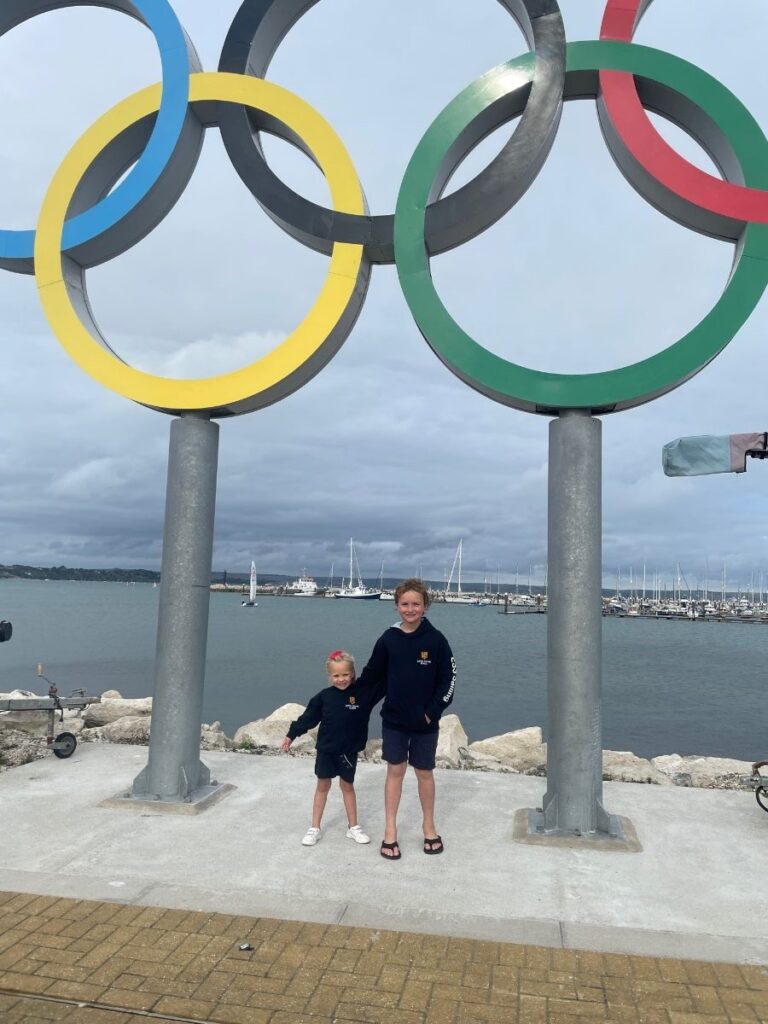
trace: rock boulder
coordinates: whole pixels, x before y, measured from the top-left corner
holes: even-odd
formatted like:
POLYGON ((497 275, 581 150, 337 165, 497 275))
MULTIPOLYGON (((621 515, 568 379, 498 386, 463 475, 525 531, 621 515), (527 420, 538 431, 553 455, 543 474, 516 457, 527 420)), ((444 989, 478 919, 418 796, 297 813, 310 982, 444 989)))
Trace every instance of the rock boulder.
POLYGON ((122 717, 102 726, 83 729, 81 735, 82 740, 88 742, 104 742, 143 745, 148 743, 149 737, 151 720, 149 715, 139 715, 141 716, 122 717))
POLYGON ((0 731, 0 770, 20 766, 45 757, 47 753, 47 745, 43 738, 33 736, 25 731, 8 728, 0 731))
MULTIPOLYGON (((290 724, 304 712, 305 708, 301 704, 289 703, 278 708, 264 719, 256 720, 238 728, 234 736, 234 743, 237 748, 252 750, 256 752, 277 751, 288 730, 290 724)), ((317 733, 317 727, 293 743, 291 750, 298 752, 307 749, 308 742, 314 744, 317 733), (311 741, 306 741, 308 736, 312 736, 311 741)))
POLYGON ((125 717, 150 716, 152 708, 152 697, 133 699, 109 698, 104 699, 99 703, 88 705, 83 713, 85 724, 88 729, 104 726, 125 717))
POLYGON ((542 741, 542 729, 537 726, 518 730, 471 743, 467 749, 471 755, 479 754, 494 758, 515 772, 530 774, 542 773, 546 765, 546 748, 542 741))
POLYGON ((607 781, 615 781, 671 785, 671 779, 652 765, 650 761, 639 757, 632 752, 603 750, 603 779, 607 781))
POLYGON ((510 766, 505 764, 499 759, 490 755, 479 752, 466 747, 461 747, 459 752, 461 761, 461 766, 466 769, 484 771, 491 771, 511 773, 513 770, 510 766))
POLYGON ((234 749, 234 744, 233 740, 226 736, 220 722, 217 721, 209 725, 204 723, 201 728, 201 750, 230 750, 234 749))
POLYGON ((751 774, 751 762, 723 758, 707 757, 695 755, 683 756, 676 754, 670 754, 651 759, 652 766, 671 780, 675 785, 699 788, 730 789, 742 789, 741 776, 751 774))
POLYGON ((360 755, 360 760, 378 764, 382 762, 382 739, 369 739, 364 750, 360 755))
POLYGON ((466 748, 468 738, 458 716, 454 714, 443 715, 440 721, 439 734, 436 755, 436 763, 437 767, 459 768, 461 761, 460 748, 466 748))

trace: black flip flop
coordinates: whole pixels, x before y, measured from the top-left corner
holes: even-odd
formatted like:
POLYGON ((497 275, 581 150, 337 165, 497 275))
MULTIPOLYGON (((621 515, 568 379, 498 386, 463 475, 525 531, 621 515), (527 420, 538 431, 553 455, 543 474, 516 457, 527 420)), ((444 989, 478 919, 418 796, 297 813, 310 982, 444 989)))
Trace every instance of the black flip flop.
POLYGON ((428 855, 436 855, 441 853, 445 850, 441 836, 438 835, 433 838, 424 838, 423 852, 428 855), (438 848, 432 848, 437 844, 439 844, 438 848))
POLYGON ((380 851, 381 856, 386 860, 395 861, 401 859, 402 854, 397 840, 390 843, 382 841, 380 851), (389 850, 393 851, 392 854, 385 853, 384 850, 389 850))

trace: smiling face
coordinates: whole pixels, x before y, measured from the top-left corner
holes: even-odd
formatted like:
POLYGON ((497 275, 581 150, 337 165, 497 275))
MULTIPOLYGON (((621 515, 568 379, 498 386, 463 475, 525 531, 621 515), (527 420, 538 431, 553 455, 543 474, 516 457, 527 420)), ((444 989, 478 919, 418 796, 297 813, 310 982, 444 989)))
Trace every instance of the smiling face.
POLYGON ((328 669, 329 684, 341 690, 345 690, 355 681, 355 674, 353 666, 349 662, 343 661, 332 662, 328 669))
POLYGON ((425 604, 423 596, 415 590, 408 590, 401 595, 396 606, 402 621, 402 628, 407 632, 413 632, 420 624, 424 616, 425 610, 425 604))

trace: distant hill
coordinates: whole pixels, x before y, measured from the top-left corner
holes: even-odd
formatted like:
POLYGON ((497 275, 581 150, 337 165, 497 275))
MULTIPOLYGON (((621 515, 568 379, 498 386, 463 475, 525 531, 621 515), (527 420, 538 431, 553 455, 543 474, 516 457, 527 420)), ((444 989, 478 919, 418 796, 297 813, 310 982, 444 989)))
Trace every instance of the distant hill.
MULTIPOLYGON (((160 581, 160 572, 151 570, 111 568, 99 569, 74 568, 62 566, 43 567, 15 564, 10 565, 0 565, 0 578, 14 578, 40 580, 60 580, 130 582, 152 583, 160 581)), ((247 584, 249 580, 249 573, 216 571, 211 574, 211 583, 247 584)), ((295 579, 297 575, 259 573, 259 584, 284 584, 295 579)))
MULTIPOLYGON (((0 566, 0 578, 14 578, 36 580, 60 580, 152 583, 160 581, 160 572, 151 570, 111 568, 101 569, 74 568, 63 566, 42 567, 16 564, 0 566)), ((228 583, 233 585, 248 584, 249 574, 242 572, 214 571, 211 575, 211 583, 228 583)), ((258 578, 260 585, 270 584, 283 585, 296 579, 297 574, 259 573, 258 578)), ((399 583, 402 577, 384 578, 384 587, 391 590, 399 583)), ((379 583, 378 577, 364 578, 364 583, 373 586, 379 583)), ((427 581, 429 586, 439 588, 445 585, 427 581)), ((318 577, 318 583, 323 586, 327 581, 318 577)), ((339 583, 340 577, 336 577, 335 584, 339 583)))
POLYGON ((13 564, 15 565, 0 565, 0 578, 14 578, 44 580, 112 581, 123 582, 157 582, 160 578, 159 572, 140 569, 123 569, 117 568, 101 569, 70 568, 65 566, 41 567, 13 564))

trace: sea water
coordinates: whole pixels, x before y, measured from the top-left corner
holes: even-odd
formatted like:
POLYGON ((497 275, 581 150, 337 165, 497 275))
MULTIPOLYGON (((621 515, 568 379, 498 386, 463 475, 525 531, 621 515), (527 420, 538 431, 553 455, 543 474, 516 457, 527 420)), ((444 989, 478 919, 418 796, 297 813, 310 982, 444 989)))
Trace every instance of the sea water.
MULTIPOLYGON (((750 761, 768 757, 764 710, 768 625, 606 617, 603 621, 603 746, 608 749, 629 750, 646 757, 671 753, 732 757, 750 761)), ((261 596, 255 608, 242 607, 240 594, 211 593, 203 721, 219 720, 227 733, 289 701, 303 704, 325 684, 324 663, 328 652, 341 647, 352 652, 362 668, 378 635, 398 618, 392 602, 261 596)), ((38 661, 63 695, 80 686, 95 694, 114 688, 127 698, 151 695, 159 588, 141 584, 1 580, 0 617, 13 622, 12 641, 0 645, 0 693, 19 688, 45 693, 47 685, 35 676, 38 661)), ((428 617, 449 639, 458 663, 458 680, 452 711, 458 714, 471 741, 532 725, 546 726, 546 614, 502 615, 498 607, 435 604, 428 617)), ((373 713, 371 735, 378 735, 378 714, 373 713)))

